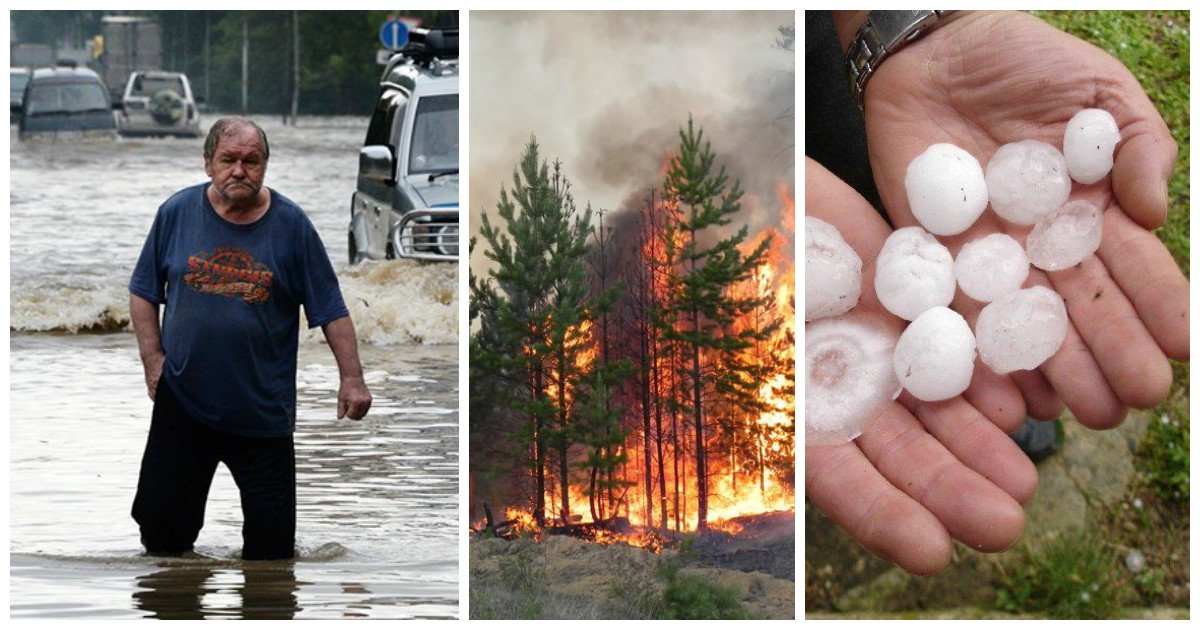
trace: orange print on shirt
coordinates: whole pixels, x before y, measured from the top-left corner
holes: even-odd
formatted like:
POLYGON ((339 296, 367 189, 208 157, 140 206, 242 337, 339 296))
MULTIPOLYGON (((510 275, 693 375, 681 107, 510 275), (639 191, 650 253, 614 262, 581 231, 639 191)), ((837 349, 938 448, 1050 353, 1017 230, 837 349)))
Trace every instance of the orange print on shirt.
POLYGON ((270 299, 274 273, 264 265, 255 261, 252 255, 240 248, 228 247, 218 247, 210 252, 202 252, 189 256, 187 264, 188 271, 183 278, 184 283, 199 292, 241 299, 248 304, 262 304, 270 299))

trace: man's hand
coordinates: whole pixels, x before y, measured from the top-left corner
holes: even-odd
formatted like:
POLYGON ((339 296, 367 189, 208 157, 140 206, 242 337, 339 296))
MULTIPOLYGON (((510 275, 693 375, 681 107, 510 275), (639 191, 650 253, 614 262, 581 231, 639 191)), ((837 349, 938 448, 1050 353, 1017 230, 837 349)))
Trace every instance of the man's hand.
MULTIPOLYGON (((915 574, 933 574, 950 562, 953 537, 980 551, 1002 551, 1016 542, 1024 526, 1022 505, 1036 489, 1037 471, 1005 432, 1016 430, 1026 414, 1021 394, 1009 379, 1000 378, 978 361, 971 385, 963 395, 947 401, 928 403, 905 396, 889 405, 859 438, 847 445, 806 447, 806 496, 813 504, 867 548, 915 574)), ((855 311, 871 313, 898 326, 903 324, 883 308, 874 292, 874 262, 890 230, 870 205, 853 190, 811 159, 806 161, 806 213, 833 224, 863 260, 862 296, 855 311)))
POLYGON ((152 402, 156 397, 157 387, 159 383, 165 358, 165 354, 160 351, 147 356, 143 356, 142 359, 144 369, 144 373, 148 394, 152 402))
POLYGON ((338 395, 337 418, 341 419, 348 416, 351 420, 359 420, 365 416, 372 404, 372 397, 362 376, 341 379, 338 395))
POLYGON ((158 305, 131 293, 129 304, 131 324, 134 328, 139 348, 139 352, 143 365, 148 394, 151 400, 155 400, 158 384, 161 377, 165 356, 161 342, 161 335, 158 317, 158 305))
MULTIPOLYGON (((885 61, 867 85, 865 111, 870 159, 881 198, 896 227, 915 225, 903 184, 908 163, 933 143, 951 142, 969 151, 984 166, 1002 144, 1028 139, 1041 140, 1061 149, 1066 122, 1079 110, 1094 107, 1109 111, 1122 131, 1111 177, 1089 186, 1074 184, 1071 199, 1089 199, 1104 211, 1104 236, 1099 250, 1074 268, 1048 273, 1032 268, 1029 282, 1051 287, 1065 298, 1071 322, 1063 347, 1038 370, 1013 375, 1035 417, 1053 417, 1060 397, 1083 424, 1095 428, 1109 428, 1122 422, 1127 406, 1150 408, 1167 396, 1172 378, 1167 357, 1185 361, 1189 355, 1189 285, 1165 247, 1149 230, 1163 224, 1167 207, 1167 184, 1178 152, 1165 124, 1131 73, 1112 56, 1025 13, 969 13, 927 34, 885 61)), ((989 211, 963 235, 940 238, 954 254, 967 242, 993 232, 1007 232, 1022 242, 1029 229, 1006 224, 989 211)), ((982 305, 960 295, 953 307, 973 323, 982 305)))
POLYGON ((363 373, 357 350, 357 338, 351 318, 347 316, 331 321, 323 326, 323 332, 337 363, 340 377, 340 383, 338 395, 337 418, 341 419, 348 416, 355 421, 365 416, 371 406, 372 398, 364 380, 363 373))

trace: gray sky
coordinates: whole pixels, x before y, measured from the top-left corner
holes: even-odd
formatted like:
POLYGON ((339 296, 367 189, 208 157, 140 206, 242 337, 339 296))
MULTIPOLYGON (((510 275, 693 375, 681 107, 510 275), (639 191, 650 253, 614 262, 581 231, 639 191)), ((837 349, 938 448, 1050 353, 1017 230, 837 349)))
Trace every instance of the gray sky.
POLYGON ((794 25, 794 12, 470 12, 470 216, 472 233, 476 234, 482 210, 494 216, 501 185, 510 186, 511 174, 531 134, 536 135, 545 159, 560 158, 580 209, 590 201, 593 208, 617 211, 652 185, 661 186, 660 171, 667 153, 678 148, 678 131, 691 113, 733 178, 740 179, 746 192, 747 220, 754 228, 778 223, 777 185, 784 180, 794 192, 795 56, 776 47, 780 25, 794 25))

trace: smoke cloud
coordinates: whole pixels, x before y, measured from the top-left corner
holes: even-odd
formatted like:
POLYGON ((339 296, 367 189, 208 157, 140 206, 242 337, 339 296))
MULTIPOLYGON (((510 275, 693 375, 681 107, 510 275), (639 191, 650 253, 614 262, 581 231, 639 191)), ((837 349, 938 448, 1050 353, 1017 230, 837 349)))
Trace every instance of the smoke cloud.
MULTIPOLYGON (((777 46, 781 26, 794 26, 794 12, 471 12, 470 28, 470 222, 475 235, 483 212, 494 214, 501 186, 511 186, 512 172, 530 136, 535 134, 546 160, 560 159, 580 207, 588 203, 622 224, 621 210, 639 207, 648 187, 659 187, 665 157, 679 146, 678 132, 691 114, 712 144, 719 161, 746 192, 742 212, 752 232, 780 224, 777 188, 781 180, 794 192, 795 54, 777 46)), ((474 263, 486 262, 477 252, 474 263)))

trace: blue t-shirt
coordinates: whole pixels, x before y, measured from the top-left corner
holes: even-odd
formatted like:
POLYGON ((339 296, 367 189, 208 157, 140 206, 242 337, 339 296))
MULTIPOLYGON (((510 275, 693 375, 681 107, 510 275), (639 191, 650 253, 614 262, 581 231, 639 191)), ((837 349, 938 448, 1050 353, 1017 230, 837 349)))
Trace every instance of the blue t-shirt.
POLYGON ((291 435, 295 427, 296 363, 299 332, 299 306, 303 304, 310 329, 348 315, 330 260, 314 226, 295 203, 271 189, 270 209, 257 221, 243 226, 221 219, 207 198, 206 183, 184 189, 167 200, 159 210, 131 278, 129 292, 153 303, 166 305, 162 326, 162 344, 166 355, 160 384, 169 387, 188 414, 218 430, 251 437, 278 437, 291 435))

